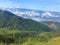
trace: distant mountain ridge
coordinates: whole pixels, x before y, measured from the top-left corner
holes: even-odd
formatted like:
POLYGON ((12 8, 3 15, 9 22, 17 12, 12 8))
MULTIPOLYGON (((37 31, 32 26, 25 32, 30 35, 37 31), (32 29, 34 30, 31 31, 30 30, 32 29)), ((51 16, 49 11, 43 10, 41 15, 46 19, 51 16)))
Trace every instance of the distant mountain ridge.
POLYGON ((34 31, 47 32, 54 30, 52 29, 47 26, 43 24, 30 19, 25 19, 14 14, 8 11, 4 10, 5 11, 1 10, 0 11, 0 28, 7 28, 15 30, 20 30, 24 31, 22 30, 29 31, 34 31))
POLYGON ((36 20, 34 21, 40 21, 38 22, 43 21, 49 21, 60 22, 60 12, 57 12, 47 11, 35 10, 26 9, 18 8, 7 8, 7 10, 15 14, 24 18, 36 20))

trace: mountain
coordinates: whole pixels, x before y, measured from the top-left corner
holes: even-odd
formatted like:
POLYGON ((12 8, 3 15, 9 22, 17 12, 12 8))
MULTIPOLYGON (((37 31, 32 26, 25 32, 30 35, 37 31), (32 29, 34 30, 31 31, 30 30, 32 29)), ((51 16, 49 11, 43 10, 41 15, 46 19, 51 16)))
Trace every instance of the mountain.
POLYGON ((56 32, 60 32, 60 23, 59 22, 47 21, 42 21, 41 23, 45 24, 46 25, 52 29, 56 30, 56 32))
POLYGON ((33 31, 37 31, 44 32, 42 31, 48 32, 54 30, 52 29, 51 29, 47 26, 43 24, 30 19, 25 19, 10 12, 5 10, 0 10, 0 28, 7 28, 11 29, 20 30, 33 31))
POLYGON ((17 15, 18 16, 29 19, 33 19, 33 20, 41 22, 39 21, 49 21, 60 22, 60 12, 47 11, 35 10, 26 9, 18 8, 8 8, 5 10, 7 10, 17 15))

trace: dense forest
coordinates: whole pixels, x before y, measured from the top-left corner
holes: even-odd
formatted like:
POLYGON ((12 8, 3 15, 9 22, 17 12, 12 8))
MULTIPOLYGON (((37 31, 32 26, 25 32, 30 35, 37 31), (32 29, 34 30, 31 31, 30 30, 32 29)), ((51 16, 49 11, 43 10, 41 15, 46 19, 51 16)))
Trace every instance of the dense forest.
POLYGON ((0 45, 60 45, 59 41, 60 43, 60 32, 59 34, 60 27, 59 29, 60 23, 54 22, 37 22, 33 20, 29 19, 25 19, 21 17, 17 16, 16 15, 11 13, 11 12, 4 10, 0 10, 0 45), (52 27, 52 25, 53 25, 53 26, 52 27), (54 26, 55 26, 55 27, 54 28, 54 26))

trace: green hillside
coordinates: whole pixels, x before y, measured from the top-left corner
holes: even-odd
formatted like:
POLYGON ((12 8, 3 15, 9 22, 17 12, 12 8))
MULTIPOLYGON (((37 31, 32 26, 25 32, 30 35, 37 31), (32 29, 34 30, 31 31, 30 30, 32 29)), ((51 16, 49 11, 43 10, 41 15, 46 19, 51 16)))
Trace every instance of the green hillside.
POLYGON ((53 29, 57 32, 60 32, 60 23, 59 22, 47 21, 43 21, 42 23, 48 26, 52 29, 53 29))
MULTIPOLYGON (((51 39, 55 38, 56 37, 60 37, 60 33, 58 33, 54 32, 55 28, 56 27, 52 28, 48 26, 50 23, 51 22, 47 23, 43 22, 45 23, 42 22, 37 22, 33 20, 29 19, 25 19, 21 17, 17 16, 16 15, 11 13, 11 12, 4 10, 5 11, 1 10, 0 11, 0 45, 50 45, 50 42, 51 40, 51 44, 56 45, 52 43, 53 39, 52 42, 51 39), (48 25, 47 26, 47 24, 48 24, 48 25)), ((55 26, 55 25, 54 24, 54 26, 55 26)), ((55 43, 55 42, 54 41, 54 43, 55 43)), ((56 42, 56 44, 57 44, 57 43, 56 42)))
POLYGON ((30 19, 25 19, 21 17, 15 15, 8 11, 4 11, 0 10, 0 28, 6 28, 13 29, 17 30, 15 29, 20 30, 24 30, 28 31, 26 30, 33 31, 41 31, 39 32, 46 31, 47 32, 53 30, 51 29, 47 26, 38 22, 34 21, 30 19))

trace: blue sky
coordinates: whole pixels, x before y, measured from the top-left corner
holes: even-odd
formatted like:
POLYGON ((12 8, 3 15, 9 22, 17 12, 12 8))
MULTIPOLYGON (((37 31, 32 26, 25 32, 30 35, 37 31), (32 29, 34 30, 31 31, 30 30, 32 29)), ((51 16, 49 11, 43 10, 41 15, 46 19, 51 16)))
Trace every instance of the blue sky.
POLYGON ((60 13, 60 0, 0 0, 0 7, 5 7, 12 8, 10 7, 17 8, 17 7, 30 9, 40 10, 53 11, 59 11, 60 13))

